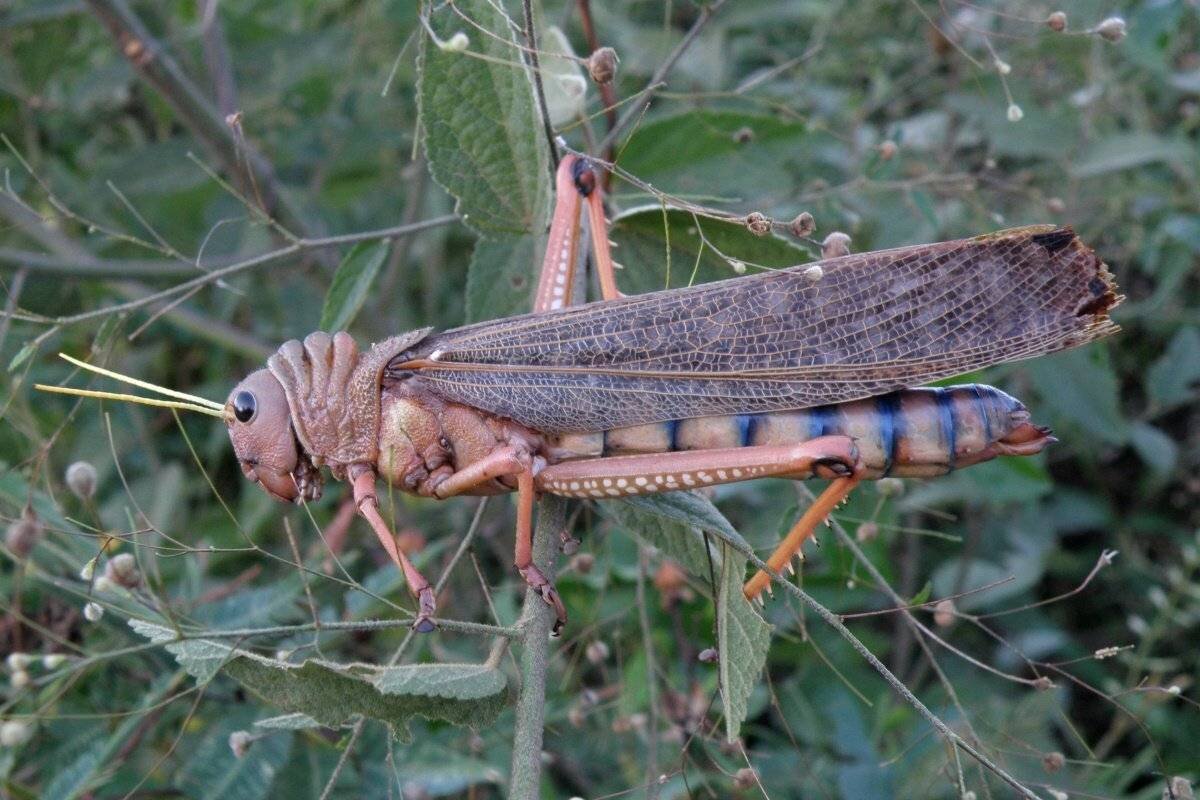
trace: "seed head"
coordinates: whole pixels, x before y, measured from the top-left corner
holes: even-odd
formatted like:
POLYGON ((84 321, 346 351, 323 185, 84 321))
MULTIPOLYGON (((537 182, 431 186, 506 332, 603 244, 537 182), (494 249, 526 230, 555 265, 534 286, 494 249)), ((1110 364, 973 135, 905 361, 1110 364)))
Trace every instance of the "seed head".
POLYGON ((1114 16, 1104 20, 1095 28, 1095 32, 1102 38, 1108 42, 1115 43, 1122 41, 1125 37, 1127 32, 1125 19, 1114 16))
POLYGON ((898 478, 882 478, 876 482, 876 490, 881 496, 890 497, 900 496, 904 491, 904 484, 902 480, 898 478))
POLYGON ((803 275, 810 283, 817 283, 824 277, 824 271, 822 267, 818 265, 813 265, 804 270, 803 275))
POLYGON ((716 663, 719 659, 718 650, 715 648, 705 648, 697 655, 697 660, 703 663, 716 663))
POLYGON ((739 275, 745 274, 746 270, 746 266, 744 262, 734 259, 729 259, 728 263, 734 272, 739 275))
POLYGON ((568 712, 568 722, 575 728, 581 728, 585 724, 586 718, 586 713, 583 708, 576 704, 571 706, 568 712))
POLYGON ((735 143, 744 144, 753 141, 754 137, 754 130, 748 126, 743 126, 735 131, 732 135, 732 138, 735 143))
POLYGON ((458 31, 447 40, 439 43, 439 48, 446 52, 462 52, 466 50, 470 43, 468 35, 462 31, 458 31))
POLYGON ((1060 752, 1055 751, 1044 754, 1042 760, 1043 767, 1047 773, 1054 774, 1061 770, 1065 763, 1065 756, 1060 752))
POLYGON ((896 154, 898 150, 898 146, 892 139, 887 139, 880 143, 878 149, 881 159, 885 161, 891 160, 896 154))
POLYGON ((598 665, 604 662, 609 658, 610 650, 607 644, 602 640, 594 640, 588 644, 585 650, 585 654, 588 661, 594 665, 598 665))
POLYGON ((1048 677, 1041 676, 1034 680, 1033 685, 1034 688, 1039 691, 1046 691, 1054 687, 1054 685, 1048 677))
POLYGON ((1011 103, 1007 109, 1007 120, 1014 123, 1021 121, 1024 115, 1020 106, 1015 103, 1011 103))
POLYGON ((610 84, 615 77, 619 60, 616 51, 610 47, 602 47, 593 52, 587 61, 588 72, 593 80, 600 85, 610 84))
POLYGON ((744 790, 753 787, 757 782, 757 777, 755 771, 749 767, 744 767, 736 771, 733 781, 735 788, 739 790, 744 790))
POLYGON ((80 579, 84 581, 91 582, 94 577, 97 558, 95 557, 86 562, 80 570, 79 575, 80 579))
POLYGON ((1048 211, 1054 214, 1062 214, 1066 211, 1065 203, 1060 197, 1051 197, 1046 199, 1046 207, 1048 211))
POLYGON ((94 496, 97 482, 97 473, 95 467, 89 462, 80 460, 73 463, 67 468, 65 475, 65 481, 72 492, 82 500, 89 500, 94 496))
POLYGON ((588 574, 593 569, 595 562, 595 556, 590 553, 579 553, 572 558, 570 562, 570 567, 580 574, 588 574))
POLYGON ((235 758, 242 759, 245 755, 255 738, 247 731, 243 730, 239 730, 231 733, 228 738, 228 744, 235 758))
POLYGON ((993 64, 997 71, 1001 75, 1006 76, 1010 74, 1012 70, 1011 65, 1001 59, 995 58, 993 64))
POLYGON ((33 736, 33 727, 24 722, 14 720, 10 720, 0 724, 0 746, 11 747, 18 747, 28 742, 33 736))
POLYGON ((834 231, 825 237, 822 243, 822 259, 829 259, 847 255, 850 253, 850 249, 851 239, 849 235, 839 231, 834 231))
POLYGON ((1061 11, 1055 11, 1048 16, 1045 23, 1050 29, 1056 32, 1063 32, 1067 27, 1067 15, 1061 11))
POLYGON ((868 543, 875 540, 878 536, 879 532, 879 528, 878 524, 872 521, 868 521, 859 525, 856 534, 856 539, 861 543, 868 543))
POLYGON ((15 672, 24 670, 33 663, 34 657, 27 653, 21 652, 13 652, 8 655, 6 659, 6 664, 9 670, 15 672))
POLYGON ((105 570, 105 577, 112 583, 127 589, 134 589, 140 586, 142 581, 135 556, 130 553, 120 553, 108 560, 105 570))
POLYGON ((27 557, 43 533, 44 527, 39 519, 31 508, 26 508, 19 519, 13 521, 7 528, 5 536, 5 545, 19 560, 27 557))
POLYGON ((1121 648, 1113 646, 1097 649, 1092 656, 1097 660, 1101 660, 1115 656, 1120 652, 1121 648))
POLYGON ((10 681, 12 688, 17 690, 22 689, 28 685, 31 679, 29 673, 23 669, 15 671, 11 674, 10 681))
POLYGON ((764 236, 771 232, 771 222, 766 216, 759 212, 753 212, 744 217, 744 223, 750 232, 757 236, 764 236))
POLYGON ((97 622, 103 617, 104 611, 104 607, 95 602, 87 602, 83 609, 83 615, 86 620, 90 622, 97 622))
POLYGON ((52 670, 57 669, 65 664, 67 660, 66 655, 56 653, 44 655, 41 660, 44 668, 48 670, 52 670))
POLYGON ((801 213, 793 219, 789 225, 791 233, 798 238, 803 238, 812 234, 815 229, 815 221, 813 215, 806 211, 801 213))
POLYGON ((955 621, 955 606, 952 600, 948 599, 943 599, 935 605, 934 619, 936 624, 940 627, 949 627, 955 621))

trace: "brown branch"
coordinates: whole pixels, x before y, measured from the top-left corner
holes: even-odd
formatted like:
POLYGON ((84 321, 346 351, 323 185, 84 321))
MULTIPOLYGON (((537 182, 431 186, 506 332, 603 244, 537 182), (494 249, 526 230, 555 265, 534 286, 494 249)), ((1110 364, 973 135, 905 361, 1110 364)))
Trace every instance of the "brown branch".
POLYGON ((686 51, 698 37, 714 14, 724 5, 725 0, 716 0, 712 4, 703 8, 699 16, 676 47, 655 71, 645 89, 634 103, 628 107, 617 123, 610 130, 600 144, 598 149, 601 153, 606 152, 613 148, 618 137, 634 120, 640 117, 657 90, 663 86, 666 77, 686 51))
POLYGON ((251 194, 262 197, 265 213, 278 218, 282 225, 302 237, 309 234, 310 224, 284 195, 271 163, 246 141, 239 141, 234 130, 185 73, 124 0, 87 0, 92 12, 113 37, 120 51, 141 77, 156 89, 186 127, 192 132, 221 167, 251 194), (239 168, 244 162, 246 170, 239 168))

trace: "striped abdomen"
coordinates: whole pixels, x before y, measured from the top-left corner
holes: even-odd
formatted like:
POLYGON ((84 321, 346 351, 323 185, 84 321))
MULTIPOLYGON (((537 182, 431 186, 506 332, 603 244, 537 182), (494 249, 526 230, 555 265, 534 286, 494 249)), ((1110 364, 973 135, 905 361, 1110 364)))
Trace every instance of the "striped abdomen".
POLYGON ((571 434, 558 437, 559 459, 756 446, 792 445, 825 435, 846 435, 856 440, 866 477, 932 477, 1000 455, 1029 455, 1040 451, 1052 439, 1047 429, 1031 425, 1027 409, 1013 397, 990 386, 972 384, 947 388, 910 389, 859 401, 794 411, 689 419, 622 428, 596 434, 571 434))

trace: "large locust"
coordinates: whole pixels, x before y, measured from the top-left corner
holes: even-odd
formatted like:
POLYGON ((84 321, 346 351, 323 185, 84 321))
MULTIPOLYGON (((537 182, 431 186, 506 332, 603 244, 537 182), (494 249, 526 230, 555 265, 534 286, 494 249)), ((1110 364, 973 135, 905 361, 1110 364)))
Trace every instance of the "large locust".
MULTIPOLYGON (((1106 265, 1066 227, 1028 226, 969 239, 837 257, 811 265, 632 297, 617 293, 596 173, 587 160, 568 155, 557 172, 558 197, 533 313, 436 333, 426 328, 391 337, 362 352, 348 333, 319 333, 286 344, 220 404, 176 393, 194 408, 224 418, 243 473, 281 501, 313 500, 321 494, 323 467, 352 485, 354 501, 418 599, 417 631, 434 628, 433 589, 400 549, 379 510, 375 487, 380 478, 402 491, 433 498, 518 492, 515 568, 557 612, 559 629, 567 616, 558 593, 531 560, 532 510, 538 493, 597 499, 682 490, 763 477, 832 479, 768 560, 771 569, 784 569, 822 519, 862 480, 890 475, 931 477, 1002 455, 1034 455, 1053 439, 1016 399, 992 387, 910 388, 991 365, 1075 347, 1115 332, 1108 312, 1121 300, 1106 265), (581 207, 586 208, 603 301, 571 308, 581 207)), ((770 580, 761 571, 746 584, 745 594, 756 599, 770 580)))

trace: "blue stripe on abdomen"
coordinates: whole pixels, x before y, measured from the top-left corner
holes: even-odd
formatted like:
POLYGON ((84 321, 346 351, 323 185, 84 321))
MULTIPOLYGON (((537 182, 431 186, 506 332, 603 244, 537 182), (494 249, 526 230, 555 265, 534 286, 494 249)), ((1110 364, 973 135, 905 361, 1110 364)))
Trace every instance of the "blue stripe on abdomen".
POLYGON ((680 420, 670 420, 663 423, 667 431, 668 445, 668 451, 673 452, 677 450, 678 442, 678 429, 680 424, 680 420))
POLYGON ((956 426, 957 422, 954 410, 954 401, 949 391, 940 388, 934 390, 939 414, 939 422, 943 439, 946 443, 947 453, 947 465, 952 471, 955 467, 956 451, 956 426))
POLYGON ((740 445, 744 447, 752 444, 757 421, 757 415, 749 414, 742 414, 736 416, 736 423, 738 428, 740 445))
POLYGON ((808 410, 809 416, 810 438, 817 438, 825 435, 830 432, 832 425, 834 411, 832 406, 818 406, 808 410))
POLYGON ((876 400, 876 409, 879 419, 880 445, 886 457, 882 473, 886 477, 894 465, 899 437, 903 435, 903 415, 899 413, 900 403, 900 397, 896 392, 880 396, 876 400))

